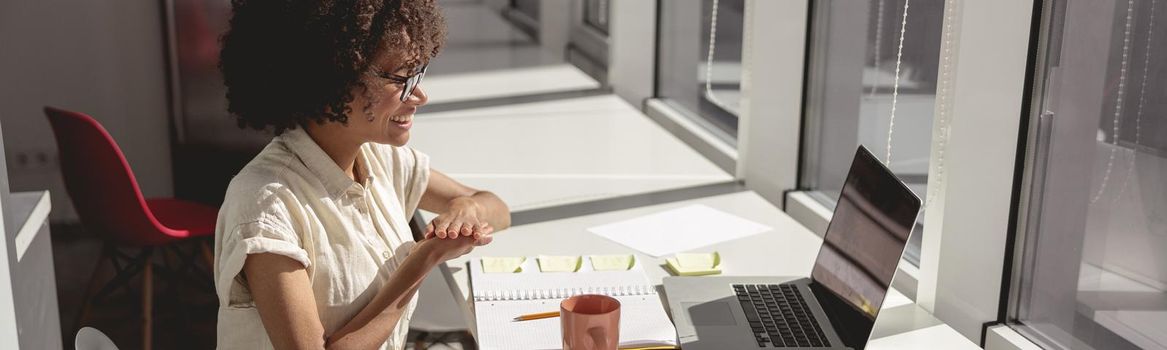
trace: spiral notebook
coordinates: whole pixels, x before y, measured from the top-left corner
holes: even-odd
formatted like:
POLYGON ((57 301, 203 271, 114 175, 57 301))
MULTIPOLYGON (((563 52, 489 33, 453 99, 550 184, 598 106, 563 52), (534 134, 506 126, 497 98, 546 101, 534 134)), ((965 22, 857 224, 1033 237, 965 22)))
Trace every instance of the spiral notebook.
POLYGON ((471 286, 476 318, 479 347, 483 349, 562 349, 560 321, 558 317, 524 321, 513 321, 516 316, 559 310, 559 303, 567 297, 580 294, 603 294, 617 298, 621 302, 620 347, 677 346, 676 330, 666 313, 660 298, 637 257, 629 270, 620 271, 594 271, 589 256, 584 256, 577 272, 540 272, 536 257, 529 257, 522 265, 521 273, 485 273, 480 258, 470 261, 471 286))

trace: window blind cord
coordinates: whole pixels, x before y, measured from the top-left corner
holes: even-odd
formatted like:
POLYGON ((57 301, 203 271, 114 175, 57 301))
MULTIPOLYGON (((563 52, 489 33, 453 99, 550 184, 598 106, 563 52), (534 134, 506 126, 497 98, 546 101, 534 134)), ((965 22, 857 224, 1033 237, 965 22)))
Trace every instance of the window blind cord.
POLYGON ((717 20, 719 1, 713 0, 712 3, 709 40, 705 70, 705 95, 707 100, 725 109, 726 105, 719 100, 713 93, 712 88, 712 72, 713 68, 717 26, 717 20))
POLYGON ((887 0, 878 0, 875 37, 873 53, 874 80, 868 95, 869 99, 874 97, 879 86, 880 82, 880 76, 881 52, 883 31, 885 2, 887 0))
POLYGON ((1120 189, 1112 204, 1117 203, 1124 195, 1135 170, 1137 163, 1137 148, 1141 142, 1141 118, 1143 114, 1145 101, 1146 83, 1148 76, 1150 63, 1149 58, 1152 47, 1152 38, 1154 25, 1156 0, 1152 0, 1150 5, 1147 34, 1144 56, 1144 63, 1137 110, 1135 124, 1135 135, 1134 146, 1131 148, 1128 165, 1128 170, 1120 189))
POLYGON ((952 39, 952 35, 955 17, 956 0, 948 0, 945 5, 945 13, 941 59, 937 96, 937 103, 939 131, 938 139, 935 184, 936 190, 930 190, 925 204, 926 208, 933 200, 943 185, 945 168, 945 156, 950 123, 949 87, 951 86, 952 39))
POLYGON ((909 6, 910 0, 905 0, 896 59, 895 70, 895 79, 893 85, 891 111, 889 119, 889 126, 887 142, 885 165, 890 168, 892 149, 892 138, 894 131, 894 124, 898 99, 898 89, 899 89, 903 47, 909 6))
POLYGON ((598 12, 598 21, 603 25, 608 25, 608 0, 600 0, 598 7, 599 7, 598 12))
POLYGON ((1093 204, 1103 196, 1107 187, 1113 167, 1118 144, 1118 139, 1120 128, 1120 120, 1123 104, 1129 59, 1134 0, 1128 0, 1128 5, 1124 33, 1123 47, 1118 89, 1116 96, 1115 105, 1112 122, 1111 147, 1106 169, 1101 183, 1099 188, 1095 195, 1090 199, 1090 204, 1093 204))

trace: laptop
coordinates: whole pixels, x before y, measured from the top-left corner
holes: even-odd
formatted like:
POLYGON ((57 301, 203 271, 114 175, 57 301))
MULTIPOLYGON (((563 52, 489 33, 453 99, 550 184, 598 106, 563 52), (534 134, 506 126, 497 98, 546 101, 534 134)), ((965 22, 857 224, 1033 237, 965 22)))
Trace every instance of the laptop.
POLYGON ((864 349, 920 210, 920 199, 864 147, 860 146, 854 158, 810 276, 776 277, 665 277, 663 285, 683 349, 739 349, 762 348, 807 349, 864 349))

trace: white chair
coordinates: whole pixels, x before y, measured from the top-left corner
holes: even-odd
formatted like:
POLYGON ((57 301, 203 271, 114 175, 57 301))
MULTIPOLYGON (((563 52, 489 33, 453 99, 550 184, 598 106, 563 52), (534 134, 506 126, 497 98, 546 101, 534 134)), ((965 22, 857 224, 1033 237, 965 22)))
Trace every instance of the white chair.
POLYGON ((75 340, 75 350, 118 350, 118 347, 114 344, 110 338, 100 331, 91 327, 84 327, 78 331, 75 340))

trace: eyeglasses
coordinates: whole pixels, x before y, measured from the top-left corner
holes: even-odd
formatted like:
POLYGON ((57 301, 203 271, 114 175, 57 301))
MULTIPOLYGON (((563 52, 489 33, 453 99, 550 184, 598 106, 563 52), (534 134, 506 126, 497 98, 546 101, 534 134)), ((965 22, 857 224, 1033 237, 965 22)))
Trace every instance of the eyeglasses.
POLYGON ((387 79, 403 86, 399 101, 403 102, 407 101, 412 94, 414 90, 421 82, 429 65, 423 65, 418 71, 410 76, 406 77, 401 76, 390 73, 378 73, 378 76, 382 78, 387 79))

